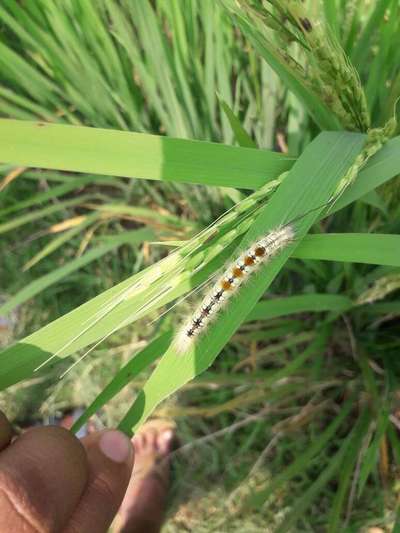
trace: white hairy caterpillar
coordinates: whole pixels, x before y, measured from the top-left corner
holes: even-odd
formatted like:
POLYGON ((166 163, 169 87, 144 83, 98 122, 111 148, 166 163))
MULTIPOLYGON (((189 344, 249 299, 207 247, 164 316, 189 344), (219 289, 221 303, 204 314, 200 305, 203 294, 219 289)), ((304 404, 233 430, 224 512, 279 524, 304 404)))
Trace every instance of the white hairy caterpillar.
POLYGON ((205 332, 208 326, 231 297, 236 294, 242 284, 262 265, 268 262, 293 241, 295 233, 292 225, 288 224, 272 231, 254 243, 234 261, 228 266, 187 322, 184 323, 175 340, 176 351, 180 354, 184 354, 199 335, 205 332))

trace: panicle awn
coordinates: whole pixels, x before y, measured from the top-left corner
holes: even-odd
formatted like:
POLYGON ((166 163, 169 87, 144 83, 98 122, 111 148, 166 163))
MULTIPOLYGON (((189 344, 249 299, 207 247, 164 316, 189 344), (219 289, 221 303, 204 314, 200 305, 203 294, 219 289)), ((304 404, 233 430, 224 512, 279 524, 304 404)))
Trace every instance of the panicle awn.
MULTIPOLYGON (((242 217, 251 220, 260 204, 275 190, 285 177, 287 173, 283 173, 279 178, 267 183, 257 191, 234 205, 194 237, 176 251, 170 254, 154 266, 137 281, 116 294, 96 313, 84 322, 82 330, 61 346, 57 351, 36 367, 34 371, 38 371, 54 359, 92 328, 97 325, 119 306, 131 298, 137 296, 144 291, 149 291, 149 297, 145 303, 125 320, 103 336, 63 373, 60 377, 61 378, 80 362, 100 344, 116 331, 134 320, 136 316, 143 316, 144 311, 153 309, 153 304, 173 290, 179 282, 178 274, 186 275, 188 272, 187 263, 202 246, 206 242, 216 236, 221 228, 242 217), (167 284, 161 289, 156 287, 152 290, 155 282, 159 282, 163 277, 167 284)), ((204 265, 201 263, 195 267, 197 271, 204 265)))
POLYGON ((230 264, 203 300, 190 319, 184 323, 175 340, 176 349, 179 354, 183 354, 187 351, 198 336, 206 331, 208 326, 231 297, 235 295, 245 281, 262 265, 268 262, 290 243, 294 238, 294 228, 289 224, 273 230, 250 246, 241 256, 230 264))

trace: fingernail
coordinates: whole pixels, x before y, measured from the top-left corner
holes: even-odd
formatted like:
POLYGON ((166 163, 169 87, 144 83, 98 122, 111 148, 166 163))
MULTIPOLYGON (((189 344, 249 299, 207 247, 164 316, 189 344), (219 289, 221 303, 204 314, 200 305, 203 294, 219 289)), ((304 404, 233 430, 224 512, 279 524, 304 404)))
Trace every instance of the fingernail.
POLYGON ((170 443, 172 439, 174 434, 172 430, 166 430, 160 435, 159 440, 159 448, 162 453, 165 453, 169 451, 170 443))
POLYGON ((111 430, 104 433, 101 437, 99 442, 99 446, 102 452, 106 457, 115 462, 120 463, 127 462, 133 452, 132 444, 129 438, 121 432, 116 430, 111 430))

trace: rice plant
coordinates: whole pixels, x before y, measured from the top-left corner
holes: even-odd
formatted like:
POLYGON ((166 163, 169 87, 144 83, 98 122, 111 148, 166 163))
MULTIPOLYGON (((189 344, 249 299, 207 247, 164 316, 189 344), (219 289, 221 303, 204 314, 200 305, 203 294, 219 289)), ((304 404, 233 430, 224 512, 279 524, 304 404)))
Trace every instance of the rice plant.
POLYGON ((41 267, 40 275, 23 286, 12 277, 13 258, 7 258, 3 269, 16 288, 0 309, 4 315, 26 308, 26 302, 62 288, 59 281, 87 272, 87 278, 109 279, 109 288, 96 286, 99 294, 85 302, 75 294, 72 306, 14 344, 0 354, 0 387, 20 394, 19 384, 27 380, 48 384, 74 366, 51 390, 54 398, 62 397, 86 365, 94 370, 99 390, 84 402, 87 406, 75 429, 115 400, 113 422, 130 435, 154 412, 182 418, 182 431, 199 437, 198 466, 188 467, 182 454, 177 467, 183 479, 203 478, 205 508, 216 507, 206 525, 195 523, 196 530, 255 530, 268 519, 272 531, 339 531, 376 525, 388 527, 396 522, 395 477, 399 463, 397 400, 398 301, 400 250, 396 177, 400 168, 400 144, 395 109, 399 91, 399 53, 395 44, 400 7, 397 1, 361 2, 338 0, 323 3, 282 0, 115 2, 69 2, 58 4, 39 1, 23 10, 15 1, 4 2, 0 10, 3 27, 0 48, 0 128, 5 197, 0 232, 9 235, 5 250, 20 229, 41 223, 35 234, 24 233, 29 257, 24 262, 25 271, 41 267), (185 315, 198 319, 195 312, 207 285, 258 241, 291 223, 294 236, 239 289, 185 353, 179 354, 174 340, 185 315), (113 339, 129 330, 134 337, 134 358, 128 343, 128 357, 117 363, 110 361, 113 339), (207 467, 211 478, 226 474, 217 505, 204 480, 207 467), (111 257, 133 263, 120 284, 110 268, 111 257), (204 466, 202 443, 212 442, 217 466, 204 466), (46 271, 55 252, 62 264, 46 271), (36 246, 39 238, 56 234, 45 246, 36 246), (236 148, 207 140, 239 143, 236 148), (233 471, 225 462, 228 448, 233 471), (62 254, 70 241, 69 257, 62 254))

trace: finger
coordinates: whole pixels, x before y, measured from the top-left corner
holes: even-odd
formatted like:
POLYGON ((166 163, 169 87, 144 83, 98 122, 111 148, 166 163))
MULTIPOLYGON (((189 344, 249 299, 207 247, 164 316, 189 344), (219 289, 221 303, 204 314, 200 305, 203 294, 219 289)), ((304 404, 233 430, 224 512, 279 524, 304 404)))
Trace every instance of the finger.
POLYGON ((120 506, 130 479, 133 466, 133 447, 131 441, 121 432, 114 430, 109 430, 91 434, 81 440, 86 449, 90 470, 88 484, 79 505, 71 519, 71 523, 67 529, 68 533, 87 531, 95 531, 99 533, 107 531, 120 506))
POLYGON ((65 429, 54 427, 44 427, 29 430, 20 436, 0 454, 0 500, 1 532, 22 531, 26 533, 41 531, 41 533, 59 531, 65 526, 77 505, 85 488, 88 476, 88 465, 85 451, 80 441, 65 429))
POLYGON ((0 451, 7 447, 11 440, 12 436, 12 427, 5 415, 0 410, 0 451))

